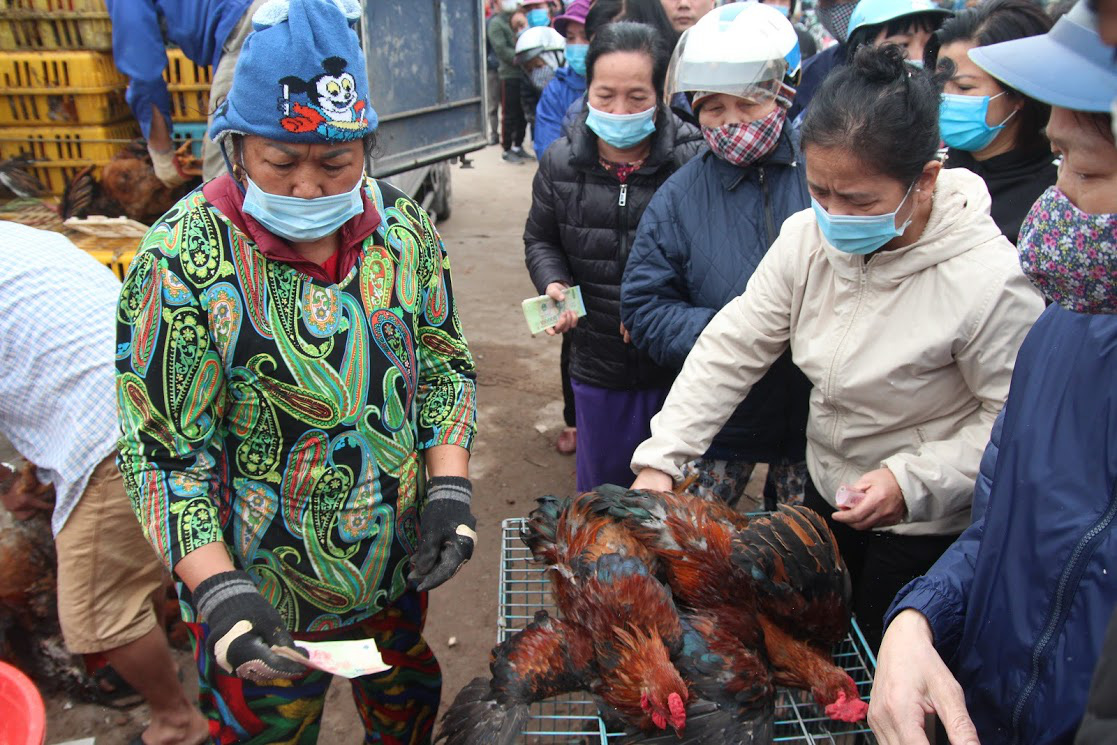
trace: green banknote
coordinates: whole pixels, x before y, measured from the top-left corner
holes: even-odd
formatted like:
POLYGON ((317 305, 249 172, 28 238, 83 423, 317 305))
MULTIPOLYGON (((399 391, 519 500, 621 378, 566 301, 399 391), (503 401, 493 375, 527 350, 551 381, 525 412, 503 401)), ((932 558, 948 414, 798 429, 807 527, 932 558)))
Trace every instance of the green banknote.
POLYGON ((573 310, 579 318, 586 315, 586 311, 580 288, 576 286, 565 289, 565 301, 557 302, 545 295, 523 300, 522 305, 525 318, 532 334, 539 333, 555 325, 563 312, 567 310, 573 310))

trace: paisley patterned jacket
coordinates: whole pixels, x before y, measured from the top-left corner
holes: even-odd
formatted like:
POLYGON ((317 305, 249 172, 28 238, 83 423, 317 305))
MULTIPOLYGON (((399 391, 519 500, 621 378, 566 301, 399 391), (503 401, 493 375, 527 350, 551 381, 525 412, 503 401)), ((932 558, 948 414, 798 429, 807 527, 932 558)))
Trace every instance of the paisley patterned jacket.
POLYGON ((470 448, 476 427, 475 369, 453 300, 449 263, 440 237, 422 209, 391 185, 368 179, 365 192, 383 220, 364 242, 356 266, 337 284, 322 282, 266 256, 198 190, 185 197, 147 233, 126 279, 118 306, 117 391, 122 433, 119 447, 121 468, 132 504, 149 540, 169 567, 200 546, 223 540, 237 567, 248 571, 293 631, 321 631, 352 623, 376 613, 404 591, 407 562, 416 544, 423 475, 422 450, 447 443, 470 448))

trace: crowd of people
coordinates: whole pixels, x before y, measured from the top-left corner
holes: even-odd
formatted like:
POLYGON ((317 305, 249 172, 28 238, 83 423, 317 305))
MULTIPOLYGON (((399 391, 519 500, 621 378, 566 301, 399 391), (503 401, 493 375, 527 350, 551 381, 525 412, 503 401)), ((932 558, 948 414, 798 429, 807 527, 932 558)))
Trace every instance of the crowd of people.
MULTIPOLYGON (((868 722, 883 745, 929 742, 925 715, 938 714, 939 743, 1102 743, 1117 737, 1112 681, 1117 674, 1117 553, 1117 1, 1083 0, 1046 9, 1031 0, 991 0, 949 7, 926 0, 818 0, 808 12, 783 0, 499 0, 487 3, 490 126, 506 167, 536 167, 523 241, 528 274, 539 293, 561 303, 578 287, 587 313, 565 310, 547 334, 560 335, 565 427, 555 446, 575 458, 578 491, 609 483, 688 492, 749 511, 802 503, 827 519, 849 571, 855 619, 878 660, 868 722), (758 464, 768 467, 762 498, 745 491, 758 464)), ((453 291, 448 250, 422 206, 365 170, 378 122, 356 26, 359 0, 151 0, 137 16, 111 0, 116 56, 160 179, 176 184, 166 87, 145 39, 155 29, 216 69, 204 184, 180 200, 144 237, 123 284, 62 237, 0 221, 0 278, 10 309, 0 316, 0 432, 37 468, 56 499, 16 481, 2 495, 13 515, 51 508, 59 560, 59 617, 71 652, 100 653, 152 707, 146 745, 315 741, 331 676, 298 663, 299 642, 374 638, 390 670, 351 681, 367 742, 430 743, 441 696, 441 668, 422 636, 429 592, 450 580, 470 557, 477 537, 468 462, 476 428, 477 376, 453 291), (201 690, 194 704, 177 678, 153 605, 167 569, 178 582, 201 690), (53 293, 37 291, 42 274, 54 276, 53 293)))

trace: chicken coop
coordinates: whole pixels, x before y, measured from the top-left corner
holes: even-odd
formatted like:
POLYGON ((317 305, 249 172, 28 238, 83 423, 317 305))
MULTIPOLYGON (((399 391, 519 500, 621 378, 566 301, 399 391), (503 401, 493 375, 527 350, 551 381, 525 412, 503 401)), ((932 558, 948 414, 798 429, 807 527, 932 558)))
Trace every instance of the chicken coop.
MULTIPOLYGON (((503 520, 499 585, 497 642, 503 642, 531 622, 537 610, 555 611, 550 591, 550 582, 541 566, 533 561, 531 553, 519 538, 526 521, 523 517, 503 520)), ((588 694, 573 694, 534 704, 530 721, 520 740, 527 745, 608 745, 622 742, 625 736, 621 731, 610 731, 598 714, 596 706, 588 694)), ((854 745, 875 745, 876 740, 865 722, 852 724, 830 720, 807 692, 779 689, 775 713, 774 743, 788 743, 854 745)), ((834 662, 844 668, 854 680, 863 699, 869 698, 876 662, 854 621, 849 635, 834 651, 834 662)))

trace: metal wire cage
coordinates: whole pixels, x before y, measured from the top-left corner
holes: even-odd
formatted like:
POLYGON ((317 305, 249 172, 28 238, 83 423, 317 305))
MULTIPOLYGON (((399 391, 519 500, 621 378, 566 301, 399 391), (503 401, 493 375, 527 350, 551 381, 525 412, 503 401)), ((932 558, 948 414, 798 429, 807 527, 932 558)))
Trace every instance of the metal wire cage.
MULTIPOLYGON (((522 517, 502 521, 502 535, 497 642, 502 642, 530 623, 539 609, 554 612, 549 580, 542 567, 533 561, 530 552, 520 539, 520 531, 527 521, 522 517)), ((572 694, 538 703, 533 708, 531 720, 521 739, 523 743, 533 745, 614 745, 622 740, 624 733, 609 730, 598 714, 596 706, 587 694, 572 694)), ((875 745, 876 740, 864 722, 853 724, 831 721, 808 693, 780 688, 776 705, 774 735, 775 743, 794 743, 856 745, 875 745)), ((876 661, 854 621, 850 635, 834 650, 835 663, 844 668, 854 680, 862 697, 868 701, 876 661)))

